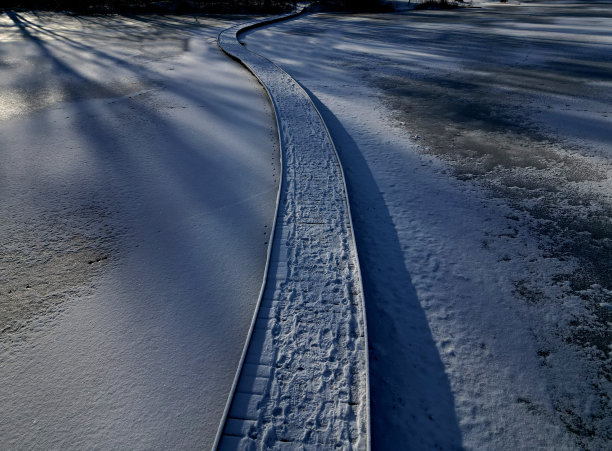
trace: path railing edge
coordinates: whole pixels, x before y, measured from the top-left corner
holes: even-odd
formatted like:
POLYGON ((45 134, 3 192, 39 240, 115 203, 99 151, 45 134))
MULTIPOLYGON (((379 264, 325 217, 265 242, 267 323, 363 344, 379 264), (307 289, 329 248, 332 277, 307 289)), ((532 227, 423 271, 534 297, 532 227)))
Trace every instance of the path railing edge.
POLYGON ((218 35, 216 40, 218 48, 225 54, 243 65, 256 79, 263 88, 272 106, 276 124, 279 146, 279 162, 281 167, 272 226, 269 234, 268 245, 262 283, 247 335, 232 384, 220 422, 212 449, 213 451, 217 450, 223 433, 223 431, 240 378, 255 326, 267 284, 271 257, 274 241, 283 182, 284 180, 282 142, 282 130, 275 102, 267 87, 259 78, 255 72, 239 58, 223 48, 220 42, 221 37, 224 33, 229 32, 233 29, 236 29, 235 34, 236 40, 239 33, 260 26, 273 23, 297 16, 303 12, 304 8, 291 13, 262 20, 254 23, 250 22, 241 25, 233 26, 221 31, 218 35))

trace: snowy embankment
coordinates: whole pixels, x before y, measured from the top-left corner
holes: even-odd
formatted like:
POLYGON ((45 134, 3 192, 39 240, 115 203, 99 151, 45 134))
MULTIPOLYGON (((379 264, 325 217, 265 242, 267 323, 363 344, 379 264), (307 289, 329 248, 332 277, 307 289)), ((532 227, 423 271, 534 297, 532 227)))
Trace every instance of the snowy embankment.
POLYGON ((248 50, 238 42, 237 34, 257 23, 229 28, 219 35, 219 47, 247 66, 267 90, 274 106, 279 130, 282 160, 281 187, 269 263, 262 297, 232 394, 218 436, 218 449, 295 448, 302 447, 360 449, 369 449, 369 418, 367 340, 361 280, 343 173, 333 144, 323 121, 307 94, 291 77, 268 60, 248 50))
POLYGON ((202 17, 78 17, 55 14, 8 13, 1 16, 0 203, 0 449, 206 449, 212 445, 248 331, 261 284, 278 186, 278 150, 273 112, 263 89, 242 66, 226 57, 216 46, 217 32, 231 25, 232 21, 202 17))
POLYGON ((566 2, 557 1, 516 5, 482 3, 483 9, 368 15, 314 14, 249 32, 240 38, 251 48, 283 67, 314 96, 337 147, 347 179, 365 291, 370 353, 372 447, 376 449, 577 449, 607 449, 612 438, 610 344, 612 213, 612 119, 611 2, 566 2))

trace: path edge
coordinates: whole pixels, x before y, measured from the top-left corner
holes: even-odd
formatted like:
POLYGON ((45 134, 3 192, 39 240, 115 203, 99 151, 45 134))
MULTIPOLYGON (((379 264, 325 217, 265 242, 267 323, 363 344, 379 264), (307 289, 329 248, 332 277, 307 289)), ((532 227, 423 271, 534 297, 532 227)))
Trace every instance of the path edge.
MULTIPOLYGON (((247 336, 222 417, 220 421, 212 451, 218 450, 224 428, 240 378, 253 333, 267 283, 271 256, 274 241, 284 175, 283 147, 280 122, 276 104, 268 88, 263 82, 244 61, 223 48, 220 41, 223 34, 235 30, 235 39, 238 40, 238 35, 247 31, 300 16, 308 10, 308 5, 299 7, 292 12, 252 22, 252 21, 230 27, 221 31, 217 36, 217 45, 222 52, 232 59, 243 65, 256 79, 264 89, 273 108, 276 123, 279 142, 279 158, 281 167, 275 208, 274 219, 270 233, 262 284, 247 336)), ((365 347, 364 351, 365 365, 365 396, 366 432, 366 450, 371 451, 370 379, 369 368, 369 345, 365 304, 365 296, 359 255, 354 230, 354 226, 344 170, 336 147, 326 123, 311 97, 301 84, 275 63, 257 52, 247 49, 251 53, 267 60, 279 70, 292 79, 308 99, 312 107, 319 117, 330 142, 332 149, 340 170, 344 192, 344 199, 347 209, 350 228, 350 237, 355 254, 355 267, 359 280, 359 286, 361 293, 361 304, 365 347)))

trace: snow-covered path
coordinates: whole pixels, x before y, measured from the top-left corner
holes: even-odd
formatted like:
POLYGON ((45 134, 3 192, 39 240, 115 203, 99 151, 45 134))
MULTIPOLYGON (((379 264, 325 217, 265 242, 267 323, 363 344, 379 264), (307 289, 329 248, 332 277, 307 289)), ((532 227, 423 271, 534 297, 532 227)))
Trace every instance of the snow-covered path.
POLYGON ((264 292, 235 388, 220 429, 219 449, 297 449, 302 447, 356 449, 369 449, 369 395, 366 325, 360 274, 343 173, 333 144, 323 121, 307 94, 290 76, 266 59, 248 50, 238 42, 237 33, 251 25, 245 24, 224 31, 219 37, 219 44, 227 53, 243 62, 258 78, 266 88, 274 105, 279 129, 283 165, 278 210, 264 292))
POLYGON ((610 112, 612 89, 611 30, 612 2, 488 2, 484 8, 455 11, 425 11, 403 14, 311 14, 245 33, 240 40, 287 71, 313 95, 336 144, 346 176, 362 270, 368 323, 373 449, 607 449, 612 438, 610 333, 612 216, 612 122, 610 112))
POLYGON ((212 445, 242 350, 258 296, 266 260, 267 234, 273 223, 279 162, 273 113, 264 91, 245 69, 218 50, 215 36, 232 21, 189 17, 80 17, 22 14, 1 15, 0 200, 0 449, 207 449, 212 445))

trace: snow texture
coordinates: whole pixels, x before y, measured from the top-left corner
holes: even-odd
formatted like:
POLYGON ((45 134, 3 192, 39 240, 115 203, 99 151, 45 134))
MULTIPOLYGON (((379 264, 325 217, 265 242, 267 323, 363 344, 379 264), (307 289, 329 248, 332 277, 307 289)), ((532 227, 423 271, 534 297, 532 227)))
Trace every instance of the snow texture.
POLYGON ((226 52, 242 61, 257 77, 266 88, 273 102, 279 127, 283 167, 277 219, 265 287, 235 391, 228 405, 227 416, 221 424, 219 449, 320 448, 369 449, 369 418, 367 340, 359 268, 342 170, 326 127, 307 94, 290 76, 266 59, 247 50, 237 41, 237 34, 252 23, 228 29, 219 36, 219 44, 226 52))
POLYGON ((610 22, 612 3, 557 1, 482 8, 401 14, 313 14, 248 32, 241 37, 248 47, 280 65, 309 91, 330 130, 343 165, 349 191, 365 292, 370 356, 371 426, 373 449, 609 449, 612 433, 610 366, 610 286, 587 279, 573 288, 573 276, 589 262, 573 249, 597 256, 593 249, 601 249, 600 268, 610 264, 612 179, 610 22), (533 123, 543 123, 547 139, 534 143, 533 123), (568 196, 574 190, 589 196, 568 196), (562 237, 560 248, 550 245, 562 237))
POLYGON ((0 17, 2 28, 0 134, 0 449, 209 449, 213 443, 258 298, 263 276, 278 187, 278 148, 273 112, 264 90, 242 66, 226 57, 215 44, 218 32, 235 22, 208 17, 72 16, 60 14, 14 12, 0 17))

